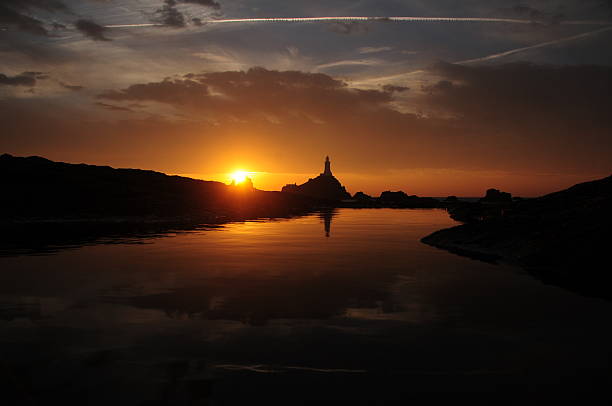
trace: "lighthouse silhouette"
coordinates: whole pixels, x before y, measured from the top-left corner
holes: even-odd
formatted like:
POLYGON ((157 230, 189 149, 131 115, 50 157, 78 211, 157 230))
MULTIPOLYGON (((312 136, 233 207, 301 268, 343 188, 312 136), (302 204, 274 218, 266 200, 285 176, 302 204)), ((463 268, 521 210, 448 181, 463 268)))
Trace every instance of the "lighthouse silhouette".
POLYGON ((324 171, 314 178, 310 178, 306 183, 299 185, 295 184, 287 184, 282 188, 282 192, 286 192, 300 194, 310 196, 316 198, 325 199, 329 201, 338 201, 351 198, 351 196, 341 184, 333 175, 331 169, 331 163, 328 155, 325 159, 324 171))
POLYGON ((330 166, 331 164, 329 158, 329 156, 326 156, 325 163, 325 168, 323 173, 322 174, 322 175, 327 176, 333 176, 331 170, 330 166))

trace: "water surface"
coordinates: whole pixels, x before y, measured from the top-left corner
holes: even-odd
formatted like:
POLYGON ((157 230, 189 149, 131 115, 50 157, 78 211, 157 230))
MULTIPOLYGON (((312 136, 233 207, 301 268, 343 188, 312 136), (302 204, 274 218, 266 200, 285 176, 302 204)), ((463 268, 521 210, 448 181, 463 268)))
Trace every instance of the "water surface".
POLYGON ((0 349, 3 378, 16 398, 86 404, 242 404, 246 401, 305 403, 324 400, 390 403, 394 399, 427 394, 455 393, 526 394, 567 394, 603 390, 610 382, 610 303, 546 285, 515 268, 471 260, 419 243, 419 239, 436 230, 457 224, 442 210, 344 209, 291 219, 246 222, 150 235, 91 239, 29 252, 4 250, 0 262, 0 349))

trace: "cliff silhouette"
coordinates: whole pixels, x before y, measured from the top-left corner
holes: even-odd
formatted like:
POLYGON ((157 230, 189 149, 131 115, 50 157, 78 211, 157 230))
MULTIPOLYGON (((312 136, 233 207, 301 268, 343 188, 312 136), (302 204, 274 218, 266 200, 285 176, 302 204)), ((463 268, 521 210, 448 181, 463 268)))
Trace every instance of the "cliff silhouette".
POLYGON ((599 287, 608 290, 607 285, 598 285, 595 280, 610 282, 612 278, 608 270, 610 231, 612 227, 612 176, 606 178, 575 185, 567 189, 537 198, 509 201, 507 195, 488 193, 489 197, 496 195, 503 197, 492 202, 490 198, 460 210, 463 214, 459 217, 468 222, 459 226, 438 231, 422 239, 424 243, 468 256, 520 265, 542 279, 594 294, 599 287))
POLYGON ((110 167, 56 162, 40 157, 16 157, 6 154, 0 156, 0 183, 2 187, 2 198, 0 202, 0 221, 7 222, 20 221, 59 220, 168 221, 194 221, 215 222, 243 218, 283 216, 306 211, 319 204, 317 200, 306 196, 254 190, 246 188, 226 185, 219 182, 198 180, 179 176, 169 176, 158 172, 135 169, 115 169, 110 167))

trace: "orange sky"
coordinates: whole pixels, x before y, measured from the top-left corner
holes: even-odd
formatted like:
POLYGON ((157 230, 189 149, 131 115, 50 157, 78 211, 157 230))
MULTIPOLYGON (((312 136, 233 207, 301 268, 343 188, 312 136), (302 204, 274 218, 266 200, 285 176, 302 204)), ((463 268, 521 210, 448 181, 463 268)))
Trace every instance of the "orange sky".
MULTIPOLYGON (((450 195, 477 197, 483 196, 486 190, 492 187, 511 192, 514 196, 533 197, 564 189, 577 183, 596 179, 607 175, 594 175, 590 177, 582 175, 572 175, 544 174, 537 176, 530 174, 524 174, 454 171, 430 169, 424 170, 390 173, 386 176, 370 176, 344 172, 334 171, 334 175, 338 178, 351 194, 362 191, 373 196, 379 195, 384 190, 402 190, 409 194, 416 194, 420 196, 429 196, 442 197, 450 195)), ((279 190, 287 183, 304 183, 311 177, 318 175, 322 168, 313 168, 313 173, 309 174, 301 173, 280 173, 256 172, 249 175, 253 181, 256 188, 264 190, 279 190)), ((227 173, 191 174, 176 173, 177 175, 206 180, 214 180, 230 184, 232 171, 227 173)))
POLYGON ((579 0, 527 1, 528 6, 510 7, 505 0, 463 2, 460 7, 451 2, 382 2, 378 1, 264 2, 255 9, 249 1, 209 7, 201 2, 181 2, 180 7, 161 10, 159 0, 125 0, 119 8, 111 2, 67 0, 44 6, 40 1, 18 1, 4 6, 9 12, 0 43, 0 152, 21 156, 37 155, 58 161, 147 169, 229 183, 229 173, 239 169, 252 172, 256 188, 278 191, 285 183, 303 183, 322 172, 325 155, 331 156, 333 172, 351 194, 360 191, 376 196, 386 189, 424 196, 481 196, 491 186, 519 196, 536 196, 609 175, 612 171, 612 53, 609 46, 612 30, 596 23, 607 9, 596 9, 579 0), (543 20, 539 24, 457 23, 356 23, 201 24, 187 16, 240 18, 279 15, 367 15, 490 16, 522 19, 534 14, 543 20), (165 22, 152 27, 110 28, 115 24, 150 23, 152 19, 165 22), (571 24, 546 24, 561 9, 571 24), (92 19, 86 25, 74 26, 75 19, 92 19), (26 16, 33 26, 18 25, 26 16))

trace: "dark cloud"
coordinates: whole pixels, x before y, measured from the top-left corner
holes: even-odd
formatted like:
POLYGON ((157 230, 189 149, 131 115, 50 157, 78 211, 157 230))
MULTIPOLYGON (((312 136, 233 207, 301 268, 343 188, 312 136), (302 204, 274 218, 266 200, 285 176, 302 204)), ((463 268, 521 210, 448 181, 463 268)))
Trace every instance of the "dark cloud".
POLYGON ((445 79, 425 89, 430 92, 426 99, 428 105, 460 117, 508 129, 547 129, 571 128, 586 135, 590 130, 612 130, 612 117, 609 113, 612 109, 612 66, 553 66, 518 63, 490 66, 475 66, 471 67, 445 63, 439 63, 431 70, 445 79))
POLYGON ((382 87, 383 91, 390 93, 395 92, 402 92, 407 91, 410 89, 409 87, 393 85, 385 85, 382 87))
POLYGON ((36 35, 45 36, 49 34, 43 22, 28 14, 34 9, 40 9, 50 11, 56 11, 69 12, 68 8, 62 2, 55 0, 2 0, 2 4, 0 4, 0 24, 11 26, 15 26, 21 30, 36 35))
POLYGON ((262 68, 252 68, 245 72, 230 71, 199 74, 189 74, 177 79, 168 78, 160 82, 133 85, 123 90, 106 92, 98 97, 104 99, 122 101, 154 101, 204 114, 219 116, 251 116, 264 113, 282 119, 299 112, 324 120, 339 114, 343 115, 362 110, 373 110, 383 107, 392 100, 390 93, 380 91, 351 89, 343 81, 337 80, 323 74, 292 71, 273 71, 262 68))
POLYGON ((609 156, 612 152, 609 135, 612 131, 612 67, 580 66, 547 66, 519 63, 496 66, 472 67, 441 63, 431 69, 441 80, 426 88, 427 92, 417 98, 417 107, 429 108, 430 113, 424 117, 395 110, 393 97, 401 88, 389 87, 378 90, 351 89, 346 83, 326 75, 292 71, 272 71, 257 67, 244 72, 233 71, 185 75, 160 81, 133 85, 121 90, 107 92, 99 96, 102 100, 140 102, 153 101, 173 106, 183 114, 229 126, 244 122, 245 127, 235 130, 241 132, 260 127, 262 132, 284 131, 293 134, 292 142, 314 137, 323 142, 330 137, 337 143, 350 142, 355 147, 355 156, 365 159, 376 134, 384 134, 380 140, 393 165, 428 165, 433 167, 546 168, 559 168, 571 161, 578 167, 600 170, 609 166, 609 156), (270 130, 270 125, 280 130, 270 130))
POLYGON ((79 91, 83 89, 84 88, 83 86, 75 85, 70 85, 63 82, 59 82, 61 86, 69 90, 74 91, 79 91))
MULTIPOLYGON (((453 118, 453 124, 489 132, 500 132, 547 138, 561 134, 573 137, 599 137, 612 130, 612 117, 609 113, 612 107, 612 67, 584 66, 548 66, 519 63, 494 66, 471 67, 444 63, 439 63, 430 70, 442 80, 424 88, 427 92, 417 100, 417 106, 430 110, 430 117, 453 118)), ((352 89, 344 82, 323 74, 316 74, 293 71, 274 71, 261 68, 253 68, 245 72, 234 71, 184 75, 178 78, 168 78, 162 81, 132 85, 122 90, 110 91, 100 95, 101 99, 121 101, 153 101, 170 105, 186 112, 217 119, 234 116, 246 118, 263 114, 273 116, 280 121, 288 120, 297 113, 321 121, 339 121, 356 115, 375 117, 371 120, 390 118, 396 123, 415 120, 415 116, 399 113, 392 108, 393 94, 409 90, 400 86, 383 86, 381 91, 352 89)))
POLYGON ((82 33, 86 36, 96 41, 111 41, 110 39, 104 36, 104 34, 108 29, 90 20, 81 19, 75 22, 75 27, 82 33))
MULTIPOLYGON (((185 27, 187 23, 187 19, 184 14, 180 12, 177 8, 178 3, 187 3, 196 4, 218 10, 221 7, 219 3, 213 0, 164 0, 164 4, 155 12, 159 16, 153 21, 155 21, 166 26, 178 28, 185 27)), ((202 25, 202 20, 198 18, 190 19, 194 24, 199 26, 202 25)))
POLYGON ((38 79, 44 79, 48 77, 44 75, 43 76, 42 72, 24 72, 20 74, 13 76, 9 76, 0 73, 0 85, 15 86, 27 86, 32 87, 36 85, 38 79))
POLYGON ((175 0, 164 0, 163 6, 155 12, 160 16, 155 20, 155 21, 170 27, 180 28, 185 26, 185 18, 183 14, 176 9, 177 1, 175 0))
POLYGON ((96 102, 95 105, 99 106, 105 109, 113 111, 133 112, 135 111, 131 109, 126 107, 118 106, 110 104, 100 102, 96 102))
POLYGON ((0 24, 11 26, 15 26, 19 29, 25 32, 36 35, 44 36, 48 35, 48 32, 41 21, 37 19, 21 13, 4 5, 0 5, 0 24))
POLYGON ((60 10, 61 11, 68 11, 68 7, 61 1, 55 0, 3 0, 3 5, 9 6, 15 9, 27 10, 33 8, 37 8, 50 11, 60 10))
POLYGON ((221 5, 216 1, 212 0, 179 0, 184 3, 189 3, 196 4, 215 9, 220 9, 221 5))

